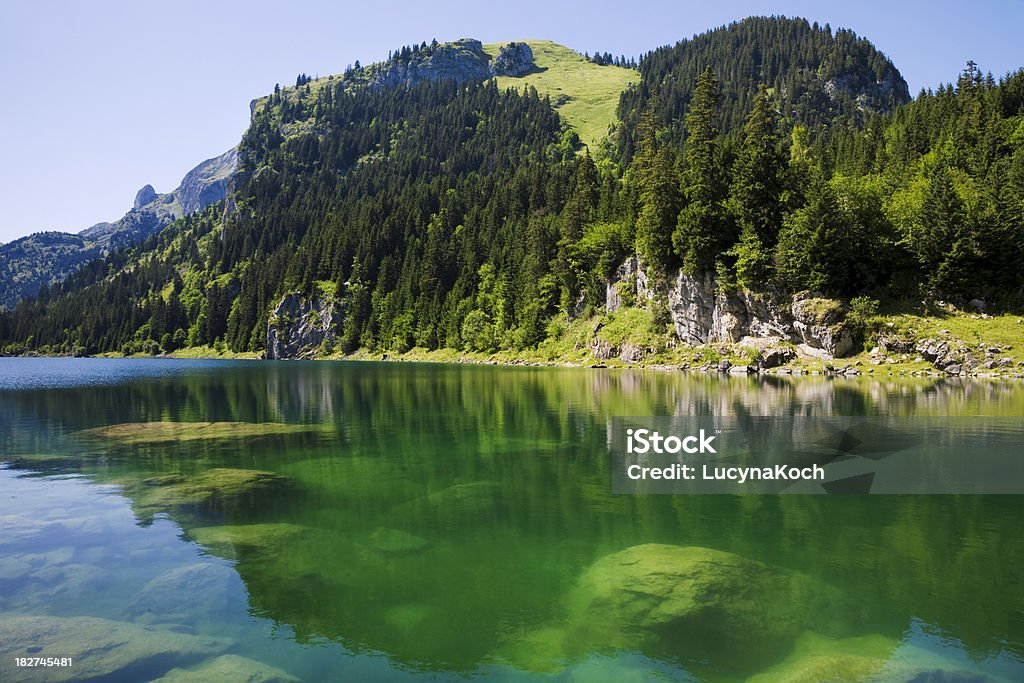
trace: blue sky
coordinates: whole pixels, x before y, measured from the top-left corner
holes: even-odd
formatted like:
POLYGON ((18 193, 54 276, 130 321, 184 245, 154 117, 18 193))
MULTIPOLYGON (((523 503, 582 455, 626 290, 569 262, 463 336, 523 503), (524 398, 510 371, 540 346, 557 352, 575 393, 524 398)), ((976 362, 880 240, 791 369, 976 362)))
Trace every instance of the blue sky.
POLYGON ((6 90, 0 110, 3 162, 0 166, 0 243, 43 228, 76 232, 100 221, 117 219, 130 207, 136 191, 148 182, 161 192, 172 190, 191 167, 236 145, 248 122, 248 101, 271 90, 275 82, 293 83, 297 73, 337 73, 356 60, 367 63, 384 59, 390 49, 436 37, 440 42, 470 35, 489 42, 519 38, 547 38, 581 51, 634 55, 745 16, 763 14, 798 16, 851 29, 873 41, 898 66, 914 92, 955 78, 967 58, 998 75, 1024 65, 1020 31, 1024 26, 1024 0, 979 0, 975 2, 731 2, 659 2, 516 0, 512 2, 301 2, 159 0, 124 2, 73 2, 2 0, 0 7, 0 75, 6 90))

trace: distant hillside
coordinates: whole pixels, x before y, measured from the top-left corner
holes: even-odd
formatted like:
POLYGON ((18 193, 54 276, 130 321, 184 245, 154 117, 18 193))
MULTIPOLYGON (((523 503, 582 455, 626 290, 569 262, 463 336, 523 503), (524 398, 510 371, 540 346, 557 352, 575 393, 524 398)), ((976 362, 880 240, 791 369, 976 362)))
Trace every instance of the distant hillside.
POLYGON ((229 182, 237 167, 237 151, 233 149, 224 154, 203 162, 186 174, 178 188, 169 193, 159 194, 149 185, 144 186, 137 194, 132 208, 119 221, 98 223, 76 234, 53 231, 35 233, 0 246, 0 309, 11 308, 20 300, 36 294, 41 287, 62 281, 89 261, 103 256, 111 251, 138 243, 183 216, 191 214, 225 197, 229 182))
POLYGON ((750 17, 645 54, 640 66, 641 81, 623 94, 617 111, 627 133, 619 139, 620 150, 630 159, 636 146, 635 129, 645 108, 653 106, 657 121, 666 128, 671 142, 679 146, 685 138, 685 119, 698 75, 710 65, 720 81, 719 127, 724 133, 740 130, 760 82, 768 86, 784 117, 814 129, 844 119, 853 124, 860 123, 867 112, 889 112, 910 101, 907 84, 892 62, 869 42, 852 31, 811 24, 807 20, 776 17, 750 17))
MULTIPOLYGON (((616 122, 616 109, 621 94, 631 84, 639 83, 640 75, 637 71, 612 65, 602 66, 589 61, 575 51, 551 41, 528 40, 524 42, 532 48, 536 68, 519 77, 502 76, 497 78, 499 88, 514 87, 519 88, 532 86, 542 95, 549 95, 556 109, 565 122, 577 132, 582 143, 593 149, 607 135, 609 127, 616 122)), ((497 44, 483 46, 489 54, 496 55, 501 46, 497 44)))

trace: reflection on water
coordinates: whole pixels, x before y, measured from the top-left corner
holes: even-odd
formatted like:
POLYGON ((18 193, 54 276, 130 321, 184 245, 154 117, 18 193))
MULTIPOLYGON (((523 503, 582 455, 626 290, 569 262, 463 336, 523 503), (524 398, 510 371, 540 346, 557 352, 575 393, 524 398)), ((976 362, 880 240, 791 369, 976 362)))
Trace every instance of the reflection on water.
POLYGON ((78 630, 92 623, 65 619, 86 616, 163 634, 174 655, 150 659, 149 679, 175 665, 207 673, 270 666, 304 680, 489 677, 511 680, 552 676, 578 679, 813 680, 843 671, 857 679, 946 680, 956 672, 998 681, 1024 679, 1024 544, 1019 527, 1024 506, 1018 496, 613 496, 608 429, 615 416, 668 415, 1024 415, 1024 387, 1012 383, 810 378, 735 378, 667 373, 396 364, 108 361, 116 376, 106 380, 93 361, 0 359, 0 457, 9 467, 0 473, 0 641, 17 614, 59 617, 78 630), (311 429, 248 429, 243 423, 310 425, 311 429), (194 423, 164 427, 178 440, 156 438, 150 423, 194 423))

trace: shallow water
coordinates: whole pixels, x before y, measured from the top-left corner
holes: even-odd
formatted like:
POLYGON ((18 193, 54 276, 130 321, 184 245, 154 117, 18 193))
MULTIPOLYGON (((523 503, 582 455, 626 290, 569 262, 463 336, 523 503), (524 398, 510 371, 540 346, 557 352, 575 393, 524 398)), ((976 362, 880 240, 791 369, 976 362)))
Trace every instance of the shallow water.
MULTIPOLYGON (((1024 500, 1019 496, 612 495, 608 426, 617 415, 832 415, 1024 416, 1024 386, 1015 383, 809 378, 729 378, 661 372, 371 363, 33 359, 0 359, 0 594, 0 624, 12 614, 100 617, 174 632, 229 637, 235 654, 277 667, 303 680, 495 679, 740 681, 815 654, 819 637, 840 639, 848 650, 886 662, 874 675, 893 680, 947 680, 952 672, 992 681, 1024 680, 1024 500), (767 641, 758 633, 736 633, 730 647, 715 647, 678 633, 596 629, 570 607, 584 572, 603 557, 648 542, 718 549, 812 580, 839 596, 795 638, 767 641), (105 426, 156 422, 282 423, 310 428, 248 435, 243 426, 174 432, 174 440, 160 439, 152 426, 104 431, 105 426)), ((168 668, 157 661, 141 680, 160 677, 168 668)))

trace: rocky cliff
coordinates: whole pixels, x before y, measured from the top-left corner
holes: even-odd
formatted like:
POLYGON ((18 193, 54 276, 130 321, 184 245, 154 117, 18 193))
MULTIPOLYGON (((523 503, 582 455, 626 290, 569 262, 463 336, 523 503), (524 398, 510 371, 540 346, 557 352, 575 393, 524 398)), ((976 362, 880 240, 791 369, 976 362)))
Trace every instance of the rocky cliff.
POLYGON ((368 88, 375 89, 403 86, 409 87, 421 82, 484 80, 493 76, 521 76, 535 67, 531 48, 525 43, 512 42, 502 48, 493 60, 483 49, 482 41, 466 38, 449 43, 435 46, 415 52, 407 59, 394 59, 367 68, 369 75, 368 88))
POLYGON ((182 215, 190 215, 224 198, 238 166, 238 152, 236 147, 219 156, 205 161, 186 174, 178 187, 172 193, 179 203, 182 215))
POLYGON ((98 223, 76 234, 51 231, 33 234, 0 246, 0 309, 13 307, 21 299, 35 295, 42 286, 62 281, 90 260, 101 257, 113 250, 138 243, 181 217, 195 212, 224 198, 238 165, 237 149, 233 149, 217 157, 204 161, 186 174, 178 188, 169 193, 159 194, 147 183, 136 195, 132 208, 118 221, 98 223))
POLYGON ((841 302, 806 291, 788 300, 773 292, 752 293, 744 291, 722 292, 711 274, 688 275, 679 270, 666 279, 653 280, 639 259, 631 257, 618 268, 614 280, 606 285, 606 309, 610 312, 622 307, 624 294, 641 301, 659 300, 667 305, 677 336, 683 343, 694 345, 713 343, 736 343, 752 338, 773 342, 788 342, 796 345, 804 354, 824 359, 846 356, 854 349, 853 337, 845 321, 846 309, 841 302))
POLYGON ((334 345, 340 330, 341 306, 323 296, 305 297, 297 292, 284 296, 275 307, 268 324, 266 348, 266 359, 310 358, 334 345))

